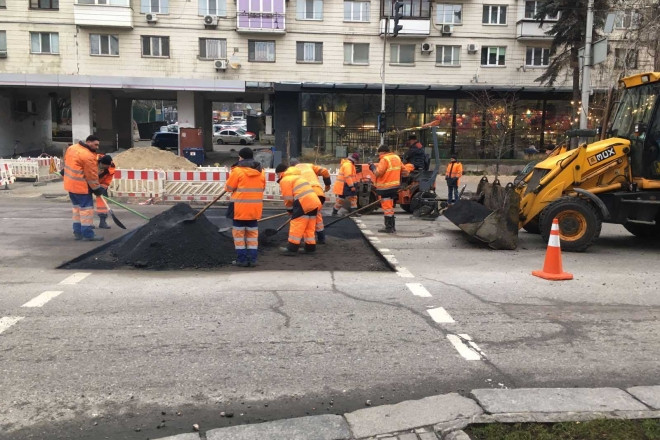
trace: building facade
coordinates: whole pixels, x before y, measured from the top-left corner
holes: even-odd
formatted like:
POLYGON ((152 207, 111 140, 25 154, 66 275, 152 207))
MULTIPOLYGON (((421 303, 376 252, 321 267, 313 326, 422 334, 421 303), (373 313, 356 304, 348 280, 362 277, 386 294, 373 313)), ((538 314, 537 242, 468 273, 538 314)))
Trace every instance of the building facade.
MULTIPOLYGON (((311 149, 334 155, 378 144, 376 121, 380 109, 382 72, 385 76, 388 129, 403 129, 438 120, 442 148, 472 157, 489 156, 483 129, 488 116, 478 104, 480 92, 487 91, 516 95, 516 131, 511 137, 511 150, 557 142, 560 134, 574 122, 576 103, 570 103, 571 77, 567 73, 552 87, 542 87, 535 81, 548 65, 551 38, 544 33, 558 17, 550 17, 542 26, 534 20, 536 1, 499 0, 494 2, 405 0, 399 36, 382 38, 392 7, 391 1, 329 0, 75 0, 0 0, 0 155, 9 155, 17 140, 24 150, 48 144, 61 126, 69 123, 74 141, 96 132, 107 149, 132 145, 131 102, 136 99, 176 100, 180 126, 203 127, 207 149, 211 146, 212 101, 261 102, 265 113, 265 133, 274 133, 278 149, 288 145, 295 154, 311 149)), ((593 74, 592 89, 606 88, 616 79, 610 65, 593 74)), ((632 68, 628 48, 610 57, 624 63, 629 72, 632 68)), ((636 60, 636 70, 647 68, 641 60, 636 60)), ((622 14, 621 27, 627 26, 622 14)))

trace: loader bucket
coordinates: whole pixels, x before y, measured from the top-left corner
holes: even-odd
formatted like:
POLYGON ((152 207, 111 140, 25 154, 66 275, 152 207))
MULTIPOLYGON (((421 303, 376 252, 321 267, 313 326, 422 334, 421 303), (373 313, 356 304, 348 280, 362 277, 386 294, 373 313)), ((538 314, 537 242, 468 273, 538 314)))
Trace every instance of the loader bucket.
POLYGON ((483 178, 478 187, 475 197, 470 200, 463 199, 448 207, 442 214, 470 236, 475 238, 492 248, 499 250, 504 249, 509 250, 516 249, 518 240, 520 195, 509 185, 503 189, 498 182, 488 183, 487 179, 483 178))

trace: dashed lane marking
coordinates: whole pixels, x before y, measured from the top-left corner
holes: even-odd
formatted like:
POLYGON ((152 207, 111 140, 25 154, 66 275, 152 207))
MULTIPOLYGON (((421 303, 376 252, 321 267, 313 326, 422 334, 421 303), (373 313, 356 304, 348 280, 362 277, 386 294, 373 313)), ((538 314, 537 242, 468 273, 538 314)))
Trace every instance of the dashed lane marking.
POLYGON ((390 249, 384 248, 378 248, 379 252, 383 253, 387 253, 390 252, 390 249))
POLYGON ((14 316, 8 316, 6 317, 0 317, 0 334, 21 320, 25 318, 24 317, 14 316))
POLYGON ((398 263, 398 261, 394 255, 388 254, 383 255, 383 257, 393 265, 397 265, 398 263))
POLYGON ((41 307, 54 298, 64 292, 62 291, 45 291, 38 296, 29 301, 20 307, 41 307))
POLYGON ((75 273, 65 279, 58 284, 62 285, 71 285, 76 284, 81 281, 87 277, 92 274, 91 273, 79 272, 80 273, 75 273))
POLYGON ((432 296, 424 286, 420 283, 407 283, 406 285, 411 292, 416 296, 425 297, 432 297, 432 296))
POLYGON ((395 266, 396 271, 397 275, 403 278, 414 278, 414 276, 409 270, 404 267, 399 266, 395 266))
POLYGON ((380 239, 379 239, 375 237, 368 237, 371 242, 374 243, 379 243, 381 242, 380 239))
POLYGON ((432 319, 437 323, 454 323, 455 321, 443 307, 438 307, 431 309, 427 310, 432 319))
POLYGON ((452 344, 462 357, 468 360, 482 360, 485 356, 479 348, 472 340, 468 335, 464 334, 457 335, 453 334, 448 334, 447 337, 452 344))

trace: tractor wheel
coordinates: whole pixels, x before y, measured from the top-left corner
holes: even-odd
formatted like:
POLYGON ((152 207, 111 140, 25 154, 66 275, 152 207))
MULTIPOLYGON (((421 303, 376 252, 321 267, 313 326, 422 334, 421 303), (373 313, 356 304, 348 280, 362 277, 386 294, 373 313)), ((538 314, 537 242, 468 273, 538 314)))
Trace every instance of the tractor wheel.
MULTIPOLYGON (((378 199, 376 192, 372 190, 369 194, 369 201, 366 205, 361 203, 360 204, 361 200, 358 196, 358 208, 360 208, 369 204, 376 202, 378 199)), ((373 206, 363 211, 361 211, 361 214, 365 215, 373 212, 379 208, 378 204, 373 206)))
POLYGON ((523 227, 524 230, 531 234, 540 234, 539 220, 538 216, 526 223, 523 227))
POLYGON ((539 224, 541 235, 544 241, 548 242, 553 219, 557 218, 559 222, 561 249, 571 252, 583 252, 597 239, 601 232, 602 220, 596 209, 589 201, 575 197, 562 197, 551 203, 540 213, 539 220, 539 224))
POLYGON ((623 224, 624 228, 637 237, 655 240, 660 238, 660 223, 657 219, 655 225, 649 225, 633 223, 627 223, 623 224))

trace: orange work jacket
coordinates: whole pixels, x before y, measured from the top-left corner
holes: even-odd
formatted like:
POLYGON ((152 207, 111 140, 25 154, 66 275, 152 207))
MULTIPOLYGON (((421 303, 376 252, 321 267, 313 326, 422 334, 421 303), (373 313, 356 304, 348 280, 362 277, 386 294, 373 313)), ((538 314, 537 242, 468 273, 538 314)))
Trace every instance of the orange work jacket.
POLYGON ((64 183, 64 189, 68 192, 76 194, 89 194, 91 190, 99 189, 100 185, 98 174, 98 166, 96 154, 81 143, 71 145, 67 148, 64 159, 64 173, 63 177, 64 183))
POLYGON ((302 177, 300 170, 295 167, 289 167, 283 174, 279 183, 281 191, 281 195, 285 205, 289 209, 293 209, 296 202, 300 204, 304 213, 310 212, 316 209, 320 209, 322 205, 314 190, 308 181, 302 177))
POLYGON ((455 162, 450 162, 447 166, 446 172, 445 176, 451 178, 459 178, 457 181, 457 186, 460 182, 460 177, 462 176, 463 172, 463 168, 461 163, 457 161, 455 162))
MULTIPOLYGON (((115 173, 116 167, 114 162, 106 169, 102 169, 99 164, 99 182, 101 186, 106 189, 109 187, 113 179, 115 173)), ((101 154, 97 154, 97 160, 99 160, 106 155, 101 154)))
POLYGON ((386 153, 379 153, 380 160, 374 173, 376 177, 376 190, 384 190, 395 189, 400 186, 400 180, 402 164, 401 160, 398 155, 391 152, 386 153))
POLYGON ((325 168, 315 165, 307 163, 300 163, 294 166, 300 171, 303 178, 309 182, 317 196, 321 197, 325 197, 325 193, 324 189, 321 185, 318 177, 321 176, 324 180, 329 186, 330 180, 330 176, 329 171, 325 168))
POLYGON ((263 193, 266 185, 264 171, 241 165, 232 168, 224 189, 232 194, 231 199, 234 204, 233 220, 257 220, 261 218, 263 210, 263 193))
POLYGON ((338 196, 342 196, 344 193, 344 184, 350 187, 355 186, 356 175, 356 171, 355 164, 351 160, 347 159, 342 159, 339 172, 336 178, 336 180, 333 188, 333 192, 338 196))
POLYGON ((409 176, 412 171, 414 171, 415 167, 412 163, 402 164, 401 175, 403 177, 405 177, 409 176))

